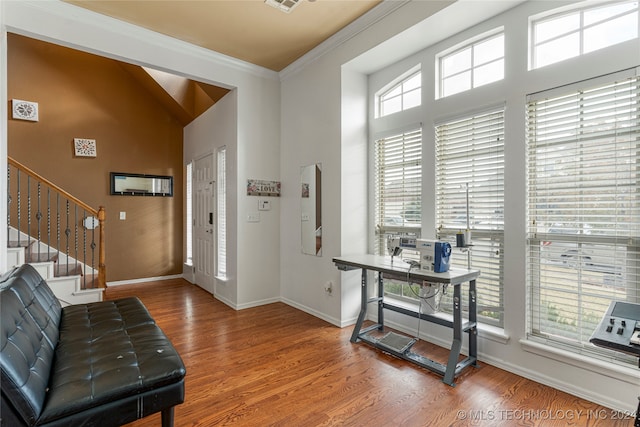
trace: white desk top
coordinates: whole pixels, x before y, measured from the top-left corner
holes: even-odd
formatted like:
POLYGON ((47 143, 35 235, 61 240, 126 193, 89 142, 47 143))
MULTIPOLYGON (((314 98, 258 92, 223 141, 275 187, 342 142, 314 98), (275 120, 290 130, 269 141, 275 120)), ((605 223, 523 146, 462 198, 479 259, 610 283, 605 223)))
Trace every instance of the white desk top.
POLYGON ((333 262, 338 266, 346 266, 377 271, 391 275, 397 278, 403 278, 418 281, 425 281, 439 283, 445 283, 454 285, 476 279, 480 274, 480 270, 471 270, 450 268, 448 272, 440 273, 422 271, 416 268, 412 268, 398 257, 394 257, 393 259, 389 256, 366 254, 359 254, 333 258, 333 262))

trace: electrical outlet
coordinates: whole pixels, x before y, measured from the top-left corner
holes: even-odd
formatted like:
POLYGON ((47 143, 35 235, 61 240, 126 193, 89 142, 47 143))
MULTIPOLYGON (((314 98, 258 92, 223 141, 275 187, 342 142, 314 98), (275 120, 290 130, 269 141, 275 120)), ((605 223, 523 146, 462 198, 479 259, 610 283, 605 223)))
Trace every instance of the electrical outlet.
POLYGON ((260 222, 260 213, 258 212, 252 212, 247 214, 247 222, 260 222))
POLYGON ((333 289, 332 283, 331 281, 327 281, 324 286, 324 289, 327 294, 332 295, 332 287, 333 289))

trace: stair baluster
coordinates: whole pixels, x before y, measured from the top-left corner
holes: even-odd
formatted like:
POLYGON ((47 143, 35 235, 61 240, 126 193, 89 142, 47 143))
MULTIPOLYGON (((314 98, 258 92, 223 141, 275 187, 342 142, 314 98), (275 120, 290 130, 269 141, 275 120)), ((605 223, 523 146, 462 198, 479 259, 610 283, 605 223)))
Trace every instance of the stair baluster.
POLYGON ((8 247, 15 246, 26 248, 25 255, 27 261, 53 261, 55 275, 81 275, 81 289, 94 288, 104 288, 106 284, 106 274, 104 242, 104 223, 105 217, 104 208, 94 209, 33 171, 9 157, 7 176, 7 205, 8 247), (89 217, 96 217, 99 235, 96 243, 96 229, 87 226, 89 217), (46 235, 43 227, 46 213, 46 235), (26 203, 26 214, 23 210, 23 203, 26 203))

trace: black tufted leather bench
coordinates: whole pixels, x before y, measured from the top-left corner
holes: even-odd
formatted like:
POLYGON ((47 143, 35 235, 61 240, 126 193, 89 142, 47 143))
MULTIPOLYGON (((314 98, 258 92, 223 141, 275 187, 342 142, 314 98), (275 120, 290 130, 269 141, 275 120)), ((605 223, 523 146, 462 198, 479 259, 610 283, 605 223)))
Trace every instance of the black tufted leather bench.
POLYGON ((133 298, 61 307, 48 285, 31 265, 23 265, 5 276, 0 283, 0 338, 1 392, 0 425, 8 426, 119 426, 162 410, 162 426, 173 426, 173 408, 184 401, 184 386, 185 368, 179 355, 139 299, 133 298))

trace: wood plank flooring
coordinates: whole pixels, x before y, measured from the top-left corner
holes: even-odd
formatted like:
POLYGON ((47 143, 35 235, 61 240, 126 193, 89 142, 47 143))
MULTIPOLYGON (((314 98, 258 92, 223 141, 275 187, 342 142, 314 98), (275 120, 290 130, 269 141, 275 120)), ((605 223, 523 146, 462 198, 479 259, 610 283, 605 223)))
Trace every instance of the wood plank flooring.
MULTIPOLYGON (((444 384, 439 376, 405 361, 392 357, 361 343, 349 343, 352 327, 341 329, 282 303, 235 311, 217 300, 200 288, 181 279, 174 279, 147 283, 107 288, 106 299, 113 299, 134 295, 141 299, 182 356, 187 368, 185 403, 175 409, 175 426, 408 426, 633 426, 632 418, 483 363, 477 368, 468 368, 456 381, 456 388, 444 384)), ((419 342, 413 349, 436 360, 445 360, 447 351, 425 342, 419 342)), ((160 426, 160 416, 155 414, 128 426, 160 426)))

